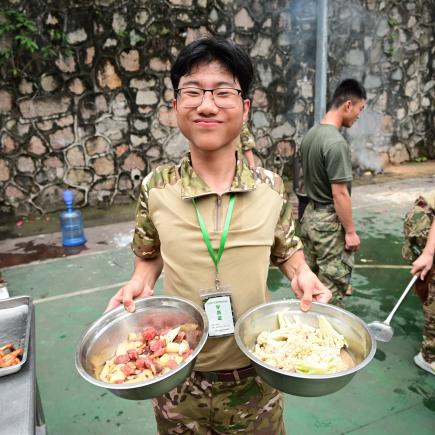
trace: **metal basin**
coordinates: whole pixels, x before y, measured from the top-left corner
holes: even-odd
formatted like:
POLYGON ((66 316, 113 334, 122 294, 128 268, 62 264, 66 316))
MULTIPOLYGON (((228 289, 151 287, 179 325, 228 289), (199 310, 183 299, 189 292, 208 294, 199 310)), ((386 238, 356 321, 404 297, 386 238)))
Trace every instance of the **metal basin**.
POLYGON ((152 398, 163 394, 169 391, 185 380, 191 373, 197 356, 205 344, 208 334, 208 322, 204 311, 188 300, 176 297, 158 296, 152 296, 135 301, 136 309, 135 313, 129 313, 122 306, 108 312, 92 324, 82 337, 77 347, 76 354, 76 367, 81 376, 93 385, 104 388, 116 395, 123 398, 133 400, 142 400, 152 398), (151 326, 157 329, 178 327, 181 323, 198 323, 202 335, 195 340, 187 338, 190 346, 194 350, 188 359, 169 372, 150 380, 129 384, 110 384, 99 380, 95 377, 100 373, 106 360, 112 358, 119 343, 125 340, 130 332, 138 332, 147 326, 151 326))
POLYGON ((264 379, 270 385, 286 393, 299 396, 313 397, 326 395, 338 391, 351 381, 354 375, 371 361, 376 351, 376 341, 365 323, 359 318, 350 312, 334 306, 320 303, 313 303, 309 312, 302 312, 299 307, 301 302, 297 300, 284 300, 260 305, 250 310, 240 317, 235 326, 235 339, 240 349, 251 361, 258 375, 264 379), (336 330, 346 338, 349 348, 347 349, 354 362, 355 366, 347 370, 333 374, 321 375, 308 375, 290 372, 270 366, 255 356, 252 352, 258 335, 264 330, 271 331, 279 328, 277 313, 282 311, 297 314, 303 322, 309 325, 318 327, 317 315, 324 315, 336 330))

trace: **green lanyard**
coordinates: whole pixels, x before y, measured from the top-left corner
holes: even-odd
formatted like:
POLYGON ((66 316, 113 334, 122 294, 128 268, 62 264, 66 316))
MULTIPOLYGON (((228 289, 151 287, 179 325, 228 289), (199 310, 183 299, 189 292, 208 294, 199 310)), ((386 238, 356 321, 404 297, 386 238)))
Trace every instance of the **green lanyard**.
POLYGON ((199 207, 198 207, 194 198, 191 199, 195 207, 197 214, 198 221, 203 237, 206 246, 215 266, 216 273, 215 280, 216 289, 219 290, 220 286, 220 283, 218 271, 218 266, 223 253, 229 230, 235 199, 235 195, 233 192, 230 196, 225 222, 221 238, 218 252, 216 257, 215 252, 211 244, 210 238, 207 230, 201 213, 199 207))

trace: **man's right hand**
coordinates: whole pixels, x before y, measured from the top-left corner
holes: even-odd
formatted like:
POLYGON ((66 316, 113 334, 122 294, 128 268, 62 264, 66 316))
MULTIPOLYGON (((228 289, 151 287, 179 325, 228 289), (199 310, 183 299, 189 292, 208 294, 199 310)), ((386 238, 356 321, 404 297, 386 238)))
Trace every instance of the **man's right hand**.
POLYGON ((111 298, 107 306, 105 312, 115 308, 121 304, 123 304, 126 310, 132 313, 135 309, 134 299, 153 295, 153 289, 147 285, 135 280, 130 280, 111 298))
POLYGON ((360 245, 360 239, 357 233, 355 232, 345 233, 345 249, 349 251, 356 251, 359 249, 360 245))

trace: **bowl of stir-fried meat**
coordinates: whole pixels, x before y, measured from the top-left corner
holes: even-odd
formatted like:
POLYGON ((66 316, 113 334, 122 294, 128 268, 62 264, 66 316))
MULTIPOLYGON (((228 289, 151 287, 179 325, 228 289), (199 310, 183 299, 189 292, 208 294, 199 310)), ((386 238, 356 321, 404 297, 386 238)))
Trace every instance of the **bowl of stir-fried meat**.
POLYGON ((372 360, 376 351, 376 341, 364 321, 346 310, 330 305, 314 302, 308 312, 300 311, 300 300, 283 300, 260 305, 250 310, 240 317, 235 326, 235 339, 240 349, 251 361, 258 375, 272 386, 288 394, 311 397, 326 395, 340 390, 362 369, 372 360))
POLYGON ((108 312, 90 326, 80 340, 76 354, 76 367, 81 376, 93 385, 105 388, 120 397, 133 400, 141 400, 156 397, 169 391, 185 380, 192 370, 197 356, 206 342, 208 334, 208 321, 203 310, 188 300, 176 297, 162 296, 152 296, 135 301, 136 309, 133 313, 127 312, 122 306, 108 312))

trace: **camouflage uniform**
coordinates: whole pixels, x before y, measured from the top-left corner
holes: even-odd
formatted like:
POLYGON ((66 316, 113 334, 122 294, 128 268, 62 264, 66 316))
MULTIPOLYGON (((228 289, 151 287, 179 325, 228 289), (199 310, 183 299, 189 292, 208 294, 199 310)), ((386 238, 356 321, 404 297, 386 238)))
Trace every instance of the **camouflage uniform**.
POLYGON ((301 231, 300 235, 304 243, 304 251, 306 260, 311 269, 316 273, 322 283, 326 285, 333 293, 333 297, 331 301, 334 305, 342 306, 342 301, 351 279, 351 275, 354 264, 354 253, 344 249, 345 237, 344 229, 333 207, 315 209, 311 201, 307 206, 301 222, 301 231))
POLYGON ((255 147, 255 141, 253 136, 247 124, 245 123, 244 122, 240 135, 240 148, 242 152, 243 152, 254 149, 255 147))
POLYGON ((238 382, 210 382, 202 377, 199 373, 193 372, 189 378, 175 389, 164 395, 152 401, 155 413, 159 435, 185 434, 189 435, 230 434, 280 435, 285 433, 282 416, 283 408, 283 402, 281 394, 257 377, 249 377, 238 382))
MULTIPOLYGON (((402 251, 403 258, 410 263, 414 262, 418 257, 418 252, 412 248, 416 246, 421 253, 426 244, 430 228, 435 217, 435 190, 428 195, 424 195, 416 200, 414 205, 406 215, 404 223, 405 242, 402 251)), ((432 273, 428 280, 428 288, 427 299, 423 304, 424 322, 423 339, 421 349, 424 360, 430 363, 435 362, 435 274, 432 268, 432 273)))
MULTIPOLYGON (((166 295, 183 297, 201 306, 200 290, 214 286, 215 268, 202 238, 192 200, 194 197, 200 207, 214 250, 219 247, 224 219, 230 195, 234 193, 236 198, 228 237, 219 267, 219 274, 222 284, 231 287, 232 310, 236 319, 249 309, 268 301, 267 276, 271 260, 275 264, 283 263, 303 246, 296 235, 291 206, 287 201, 283 181, 278 175, 259 167, 251 171, 239 154, 234 180, 226 193, 218 196, 192 168, 189 156, 184 157, 178 165, 171 164, 156 168, 142 183, 136 215, 136 224, 132 248, 136 256, 145 259, 161 255, 164 266, 164 287, 166 295)), ((193 377, 177 388, 153 401, 159 432, 163 435, 174 433, 235 433, 278 434, 283 433, 281 394, 255 377, 242 378, 239 382, 209 382, 200 378, 198 372, 208 373, 239 369, 248 366, 250 362, 238 347, 233 336, 207 339, 196 360, 193 377)))

